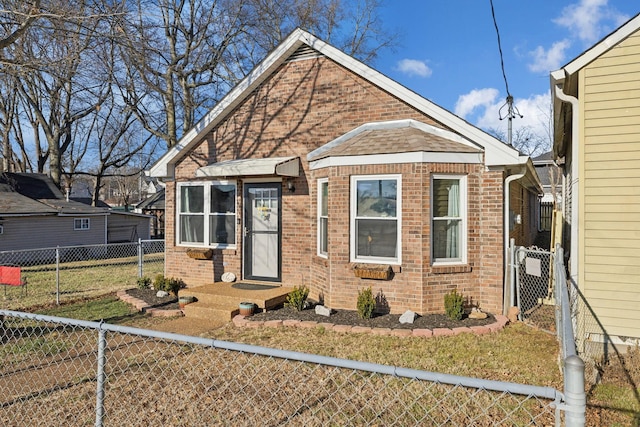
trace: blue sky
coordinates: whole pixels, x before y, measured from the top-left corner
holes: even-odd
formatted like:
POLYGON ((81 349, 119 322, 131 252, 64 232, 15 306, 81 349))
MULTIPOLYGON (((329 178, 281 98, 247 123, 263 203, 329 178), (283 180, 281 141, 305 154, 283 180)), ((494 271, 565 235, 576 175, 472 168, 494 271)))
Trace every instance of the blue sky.
MULTIPOLYGON (((506 132, 506 120, 499 121, 499 109, 505 103, 506 91, 502 73, 496 33, 489 0, 387 0, 381 12, 382 21, 386 27, 401 33, 400 45, 392 52, 386 51, 374 62, 374 68, 424 97, 482 128, 497 128, 506 132)), ((492 0, 500 34, 505 70, 510 92, 515 100, 515 105, 524 118, 514 120, 514 127, 529 126, 544 135, 549 108, 549 73, 570 61, 639 12, 640 6, 636 0, 509 0, 492 0)))

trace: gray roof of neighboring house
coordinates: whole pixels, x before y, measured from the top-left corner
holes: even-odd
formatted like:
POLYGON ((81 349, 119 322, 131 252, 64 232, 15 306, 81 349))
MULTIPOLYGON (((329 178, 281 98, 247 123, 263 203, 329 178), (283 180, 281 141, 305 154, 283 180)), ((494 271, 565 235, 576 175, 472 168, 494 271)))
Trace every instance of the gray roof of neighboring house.
POLYGON ((554 158, 552 150, 547 152, 542 154, 534 158, 532 158, 532 162, 535 164, 537 162, 553 162, 554 158))
POLYGON ((136 207, 137 209, 146 210, 165 210, 165 192, 164 187, 146 199, 137 204, 136 207))
MULTIPOLYGON (((93 201, 92 197, 70 197, 70 201, 71 200, 87 205, 91 206, 93 201)), ((111 208, 111 206, 102 200, 98 200, 97 205, 96 207, 103 208, 111 208)))
POLYGON ((44 215, 67 214, 72 215, 107 214, 109 209, 92 207, 72 200, 68 201, 47 175, 26 173, 5 173, 0 176, 0 214, 7 215, 44 215))

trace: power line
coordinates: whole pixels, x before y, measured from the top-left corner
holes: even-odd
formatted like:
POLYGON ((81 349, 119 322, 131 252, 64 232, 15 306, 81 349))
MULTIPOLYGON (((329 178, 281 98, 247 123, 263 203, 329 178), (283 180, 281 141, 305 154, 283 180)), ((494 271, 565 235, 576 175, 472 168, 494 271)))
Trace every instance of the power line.
POLYGON ((494 9, 493 0, 490 0, 491 9, 494 26, 496 31, 500 60, 502 73, 505 84, 507 96, 510 97, 511 95, 509 90, 508 81, 506 75, 504 63, 503 54, 501 46, 501 41, 499 29, 496 18, 494 9))
POLYGON ((491 11, 494 25, 496 31, 501 68, 506 90, 507 95, 505 104, 499 109, 499 119, 502 120, 507 117, 508 121, 508 144, 512 146, 512 120, 517 117, 523 117, 514 105, 512 96, 509 90, 508 81, 505 70, 503 53, 502 51, 500 34, 494 9, 493 0, 490 0, 491 11), (503 117, 503 111, 506 106, 506 113, 503 117))

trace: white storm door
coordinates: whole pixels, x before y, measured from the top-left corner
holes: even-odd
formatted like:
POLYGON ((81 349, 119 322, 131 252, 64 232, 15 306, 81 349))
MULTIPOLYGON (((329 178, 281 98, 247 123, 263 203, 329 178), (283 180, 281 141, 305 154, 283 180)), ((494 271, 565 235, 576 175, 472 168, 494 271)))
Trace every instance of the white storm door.
POLYGON ((281 281, 281 182, 276 183, 245 183, 244 188, 244 278, 252 280, 281 281))

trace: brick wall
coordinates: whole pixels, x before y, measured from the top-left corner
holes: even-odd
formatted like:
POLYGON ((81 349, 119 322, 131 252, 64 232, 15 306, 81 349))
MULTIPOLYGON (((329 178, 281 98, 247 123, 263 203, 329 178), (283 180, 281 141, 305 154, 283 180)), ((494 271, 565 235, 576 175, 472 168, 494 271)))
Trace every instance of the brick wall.
MULTIPOLYGON (((321 298, 333 308, 355 308, 358 290, 370 285, 376 294, 382 292, 393 313, 411 309, 421 313, 443 311, 443 295, 450 289, 457 288, 484 308, 494 311, 501 306, 502 268, 502 182, 500 173, 484 171, 482 165, 435 165, 423 164, 369 165, 326 169, 310 172, 306 160, 306 153, 365 123, 401 119, 412 119, 445 128, 430 118, 326 58, 317 58, 284 64, 275 74, 254 91, 192 150, 176 164, 176 182, 194 179, 196 168, 224 160, 296 155, 301 157, 301 175, 293 181, 296 191, 290 194, 283 182, 282 251, 282 284, 289 286, 308 284, 313 298, 321 298), (377 174, 402 173, 403 186, 402 263, 392 280, 386 282, 355 278, 349 260, 349 177, 353 174, 377 174), (429 241, 430 223, 429 177, 433 173, 466 173, 469 177, 469 264, 463 268, 431 268, 429 241), (316 256, 316 178, 329 176, 329 260, 316 256)), ((182 277, 190 286, 218 280, 223 272, 231 271, 241 278, 242 241, 241 208, 237 212, 241 221, 237 229, 237 250, 217 250, 212 261, 192 260, 185 255, 186 248, 175 246, 174 219, 175 181, 167 186, 166 205, 167 275, 182 277)), ((240 179, 238 189, 238 207, 242 206, 242 188, 240 179)))

